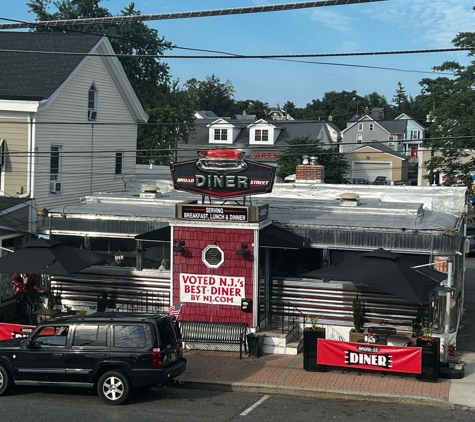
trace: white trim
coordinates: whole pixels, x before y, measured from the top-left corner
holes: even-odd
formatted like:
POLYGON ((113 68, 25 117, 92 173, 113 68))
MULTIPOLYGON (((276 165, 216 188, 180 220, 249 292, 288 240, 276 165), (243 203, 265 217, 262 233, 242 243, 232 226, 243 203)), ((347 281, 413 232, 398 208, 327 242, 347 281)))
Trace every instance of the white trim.
POLYGON ((0 108, 1 112, 11 112, 32 113, 36 113, 39 108, 41 103, 37 101, 31 101, 9 100, 0 100, 0 108))

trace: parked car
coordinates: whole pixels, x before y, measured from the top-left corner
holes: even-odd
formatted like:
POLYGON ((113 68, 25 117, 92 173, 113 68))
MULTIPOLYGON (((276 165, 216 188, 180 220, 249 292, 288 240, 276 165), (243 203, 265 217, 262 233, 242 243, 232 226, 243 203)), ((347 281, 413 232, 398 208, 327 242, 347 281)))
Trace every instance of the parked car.
POLYGON ((28 337, 0 341, 0 395, 7 394, 15 385, 33 385, 71 387, 84 387, 95 389, 104 403, 117 406, 127 400, 133 388, 150 388, 176 378, 186 370, 186 360, 183 356, 183 348, 180 339, 178 326, 170 316, 111 312, 82 316, 64 317, 48 320, 38 325, 28 337))
POLYGON ((386 185, 387 183, 386 179, 388 178, 385 176, 377 176, 373 182, 371 183, 374 185, 386 185))
POLYGON ((468 255, 471 255, 475 253, 475 236, 471 235, 468 235, 467 238, 469 242, 468 251, 467 250, 468 255))
POLYGON ((410 180, 396 180, 395 182, 394 180, 394 185, 405 186, 411 186, 412 184, 410 180))
POLYGON ((362 178, 354 178, 350 180, 352 184, 357 184, 368 185, 370 184, 369 180, 362 178))

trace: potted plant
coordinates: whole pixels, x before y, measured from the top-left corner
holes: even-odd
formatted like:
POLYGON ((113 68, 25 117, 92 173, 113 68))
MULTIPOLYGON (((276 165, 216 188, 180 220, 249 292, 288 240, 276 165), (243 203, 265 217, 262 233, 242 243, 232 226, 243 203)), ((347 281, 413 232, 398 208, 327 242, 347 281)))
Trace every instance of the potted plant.
POLYGON ((417 332, 419 335, 416 341, 416 346, 422 348, 421 373, 416 375, 417 380, 437 382, 439 377, 440 353, 440 339, 433 336, 435 329, 435 325, 432 323, 425 324, 423 322, 417 332))
POLYGON ((318 322, 321 316, 314 316, 310 318, 311 326, 304 329, 303 336, 303 360, 304 358, 303 366, 304 370, 315 372, 323 372, 325 368, 324 365, 317 364, 317 356, 318 338, 325 338, 325 328, 318 326, 318 322))
POLYGON ((358 293, 353 300, 352 306, 353 312, 353 319, 354 329, 350 330, 349 338, 350 342, 357 342, 365 337, 365 333, 363 328, 364 322, 364 305, 361 301, 358 293))

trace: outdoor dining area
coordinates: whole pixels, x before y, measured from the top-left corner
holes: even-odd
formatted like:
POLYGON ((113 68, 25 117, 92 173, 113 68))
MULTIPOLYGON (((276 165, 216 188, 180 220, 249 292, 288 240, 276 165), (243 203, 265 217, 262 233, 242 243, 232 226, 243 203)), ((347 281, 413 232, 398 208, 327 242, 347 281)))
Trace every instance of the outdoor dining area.
POLYGON ((353 303, 353 319, 355 327, 349 341, 326 339, 324 326, 304 330, 304 369, 311 371, 323 371, 331 369, 366 371, 377 371, 381 373, 414 374, 419 380, 436 382, 440 377, 453 378, 464 378, 463 369, 458 371, 449 367, 449 333, 448 318, 450 311, 452 288, 452 267, 450 261, 447 273, 435 270, 426 265, 418 266, 402 256, 380 248, 361 255, 357 258, 340 264, 312 271, 302 277, 329 280, 350 281, 356 286, 383 291, 412 304, 416 304, 422 309, 427 309, 429 295, 435 291, 446 295, 447 302, 444 332, 438 336, 434 334, 434 327, 424 314, 419 315, 418 320, 413 322, 412 331, 400 331, 395 327, 384 325, 364 326, 364 305, 357 295, 353 303))

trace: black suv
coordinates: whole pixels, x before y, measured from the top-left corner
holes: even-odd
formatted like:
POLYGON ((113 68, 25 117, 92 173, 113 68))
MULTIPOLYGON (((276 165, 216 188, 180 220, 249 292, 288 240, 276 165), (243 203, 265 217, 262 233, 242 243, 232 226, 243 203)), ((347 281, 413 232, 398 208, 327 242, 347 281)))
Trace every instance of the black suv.
POLYGON ((30 385, 83 387, 94 388, 105 403, 119 405, 127 399, 132 389, 137 387, 148 388, 161 384, 182 374, 186 368, 186 360, 183 356, 183 349, 179 333, 178 325, 170 316, 144 314, 122 313, 99 313, 86 316, 64 317, 48 320, 38 325, 27 338, 23 338, 0 341, 0 396, 6 393, 15 385, 30 385))

